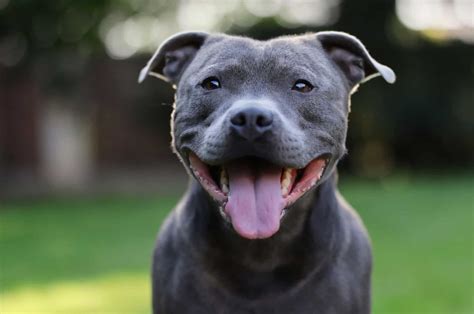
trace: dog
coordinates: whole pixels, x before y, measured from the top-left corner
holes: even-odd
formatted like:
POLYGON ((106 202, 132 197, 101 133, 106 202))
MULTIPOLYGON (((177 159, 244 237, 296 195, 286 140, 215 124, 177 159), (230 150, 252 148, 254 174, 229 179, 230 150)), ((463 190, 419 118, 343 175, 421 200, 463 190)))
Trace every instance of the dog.
POLYGON ((351 95, 361 83, 379 75, 392 84, 395 80, 394 72, 371 57, 365 47, 357 38, 342 32, 326 31, 260 41, 244 37, 198 32, 183 32, 170 37, 160 46, 139 74, 139 82, 152 75, 173 84, 176 91, 171 121, 172 147, 191 177, 187 191, 161 227, 154 252, 152 271, 152 304, 154 314, 206 314, 219 313, 242 314, 371 313, 371 245, 366 229, 356 213, 338 192, 336 164, 346 152, 345 144, 351 95))

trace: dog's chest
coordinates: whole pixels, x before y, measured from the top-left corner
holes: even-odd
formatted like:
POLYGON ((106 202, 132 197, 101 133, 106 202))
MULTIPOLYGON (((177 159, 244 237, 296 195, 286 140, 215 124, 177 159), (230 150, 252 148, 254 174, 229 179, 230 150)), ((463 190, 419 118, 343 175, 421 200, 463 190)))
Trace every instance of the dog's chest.
MULTIPOLYGON (((164 313, 196 314, 207 314, 211 313, 222 314, 287 314, 296 313, 300 314, 329 313, 358 313, 352 311, 351 299, 349 291, 343 291, 340 284, 336 283, 336 278, 312 278, 304 283, 301 287, 266 295, 261 291, 257 299, 253 299, 248 296, 243 297, 232 292, 227 288, 208 281, 197 273, 189 273, 176 281, 175 291, 181 296, 179 300, 167 300, 166 305, 172 311, 164 313)), ((268 281, 269 287, 280 283, 268 281)))

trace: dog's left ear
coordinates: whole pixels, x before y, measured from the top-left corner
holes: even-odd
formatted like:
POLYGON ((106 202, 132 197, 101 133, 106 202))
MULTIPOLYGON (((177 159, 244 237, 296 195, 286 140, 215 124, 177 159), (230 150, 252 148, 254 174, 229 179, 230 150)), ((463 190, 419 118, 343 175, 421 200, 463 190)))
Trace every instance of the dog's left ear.
POLYGON ((329 32, 317 32, 316 36, 329 56, 340 68, 348 80, 352 87, 360 83, 367 81, 374 77, 381 75, 388 83, 394 83, 396 79, 395 74, 392 69, 378 62, 372 58, 363 44, 355 37, 343 32, 327 31, 329 32))
POLYGON ((174 85, 176 85, 185 69, 193 59, 196 53, 210 34, 203 32, 182 32, 172 36, 162 43, 148 62, 146 66, 140 71, 138 82, 140 83, 144 81, 148 75, 157 77, 166 81, 174 85))

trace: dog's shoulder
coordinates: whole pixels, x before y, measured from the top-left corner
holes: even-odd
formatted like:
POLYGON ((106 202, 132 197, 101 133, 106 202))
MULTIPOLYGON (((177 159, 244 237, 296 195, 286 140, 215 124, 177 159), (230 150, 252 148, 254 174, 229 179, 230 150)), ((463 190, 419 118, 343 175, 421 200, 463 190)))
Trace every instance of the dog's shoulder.
POLYGON ((341 216, 343 221, 345 233, 344 242, 341 251, 341 256, 346 256, 356 265, 370 266, 372 258, 371 255, 371 241, 365 226, 356 210, 349 204, 339 192, 337 192, 337 198, 341 216))
POLYGON ((340 286, 345 286, 348 294, 352 300, 351 309, 351 313, 366 313, 370 311, 370 301, 371 281, 372 259, 371 241, 367 231, 359 215, 345 199, 337 192, 338 203, 343 220, 345 233, 344 240, 337 263, 338 265, 337 270, 342 281, 340 286))
POLYGON ((180 281, 177 275, 180 271, 180 256, 179 243, 180 239, 176 236, 178 221, 176 213, 177 209, 176 207, 162 224, 155 243, 153 254, 152 268, 151 270, 152 274, 153 298, 153 313, 161 313, 166 312, 165 309, 174 307, 174 299, 171 295, 175 285, 180 281))

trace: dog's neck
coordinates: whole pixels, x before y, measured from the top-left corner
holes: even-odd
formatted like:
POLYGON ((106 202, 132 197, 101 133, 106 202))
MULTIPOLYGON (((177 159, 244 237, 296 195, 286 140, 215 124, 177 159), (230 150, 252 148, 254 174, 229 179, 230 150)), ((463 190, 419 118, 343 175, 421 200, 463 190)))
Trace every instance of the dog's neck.
POLYGON ((280 275, 282 279, 290 284, 308 277, 308 272, 322 269, 339 250, 335 246, 342 241, 338 239, 341 226, 340 213, 336 197, 336 186, 337 176, 335 172, 319 186, 294 204, 283 219, 278 233, 268 239, 256 240, 245 239, 236 234, 231 225, 221 217, 217 206, 193 178, 188 191, 178 213, 184 241, 190 246, 190 251, 204 266, 209 274, 216 277, 222 283, 227 283, 236 287, 242 287, 241 281, 245 281, 246 275, 265 286, 265 281, 280 275))

